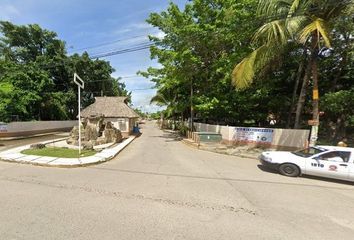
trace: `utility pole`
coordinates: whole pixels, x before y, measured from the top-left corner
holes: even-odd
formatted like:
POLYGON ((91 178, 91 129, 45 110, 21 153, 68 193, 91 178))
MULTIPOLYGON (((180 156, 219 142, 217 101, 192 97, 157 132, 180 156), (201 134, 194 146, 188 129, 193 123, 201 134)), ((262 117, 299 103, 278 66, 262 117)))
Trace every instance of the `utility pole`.
POLYGON ((78 89, 78 120, 79 142, 79 158, 81 154, 81 93, 80 88, 84 89, 84 82, 75 72, 74 75, 74 81, 76 85, 77 83, 78 89))
POLYGON ((317 139, 318 139, 319 117, 319 100, 318 79, 318 67, 317 63, 318 59, 318 55, 319 53, 317 49, 318 41, 318 36, 316 31, 312 35, 312 42, 313 40, 312 46, 312 60, 311 64, 312 66, 313 88, 312 100, 313 104, 313 118, 312 116, 313 124, 311 130, 310 144, 308 145, 312 146, 316 145, 317 139))

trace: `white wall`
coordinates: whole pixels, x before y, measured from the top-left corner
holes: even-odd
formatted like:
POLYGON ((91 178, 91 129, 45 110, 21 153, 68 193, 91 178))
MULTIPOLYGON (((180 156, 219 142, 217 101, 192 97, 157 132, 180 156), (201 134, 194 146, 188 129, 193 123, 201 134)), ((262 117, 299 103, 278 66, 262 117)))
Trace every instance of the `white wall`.
MULTIPOLYGON (((301 148, 306 146, 310 131, 305 129, 278 129, 274 128, 273 131, 273 135, 272 139, 271 146, 278 147, 301 148)), ((235 126, 227 126, 215 125, 200 123, 194 123, 197 132, 217 132, 221 134, 222 138, 225 143, 231 144, 235 143, 233 138, 235 133, 235 126)))
POLYGON ((122 132, 129 132, 129 118, 105 118, 106 123, 108 121, 112 122, 113 126, 120 130, 122 132))
POLYGON ((0 138, 13 137, 28 136, 33 135, 53 132, 60 131, 70 131, 74 126, 78 124, 78 121, 34 121, 30 122, 21 122, 1 123, 0 130, 0 138))
POLYGON ((68 128, 72 128, 73 126, 78 124, 78 121, 34 121, 32 122, 12 122, 7 124, 7 132, 23 132, 27 131, 46 130, 57 129, 68 128))

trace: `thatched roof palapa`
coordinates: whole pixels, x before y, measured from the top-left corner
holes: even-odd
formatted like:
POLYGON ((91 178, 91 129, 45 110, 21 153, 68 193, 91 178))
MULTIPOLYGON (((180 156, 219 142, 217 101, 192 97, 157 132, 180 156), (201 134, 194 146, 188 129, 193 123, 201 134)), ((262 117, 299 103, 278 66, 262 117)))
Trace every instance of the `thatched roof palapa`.
POLYGON ((81 117, 87 117, 104 115, 104 117, 125 118, 136 118, 140 117, 136 112, 127 105, 126 101, 127 97, 95 97, 95 102, 87 107, 81 111, 81 117))

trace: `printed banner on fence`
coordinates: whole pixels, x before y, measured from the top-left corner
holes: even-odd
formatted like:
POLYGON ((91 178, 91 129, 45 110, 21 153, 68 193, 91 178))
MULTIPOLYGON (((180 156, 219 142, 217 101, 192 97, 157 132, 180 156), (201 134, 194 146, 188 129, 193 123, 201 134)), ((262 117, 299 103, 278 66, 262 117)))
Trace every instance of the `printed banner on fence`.
POLYGON ((7 124, 3 123, 0 123, 0 132, 7 132, 7 124))
POLYGON ((261 128, 238 127, 236 127, 234 131, 233 140, 237 142, 250 143, 252 143, 271 144, 273 138, 273 134, 274 130, 273 129, 261 128))

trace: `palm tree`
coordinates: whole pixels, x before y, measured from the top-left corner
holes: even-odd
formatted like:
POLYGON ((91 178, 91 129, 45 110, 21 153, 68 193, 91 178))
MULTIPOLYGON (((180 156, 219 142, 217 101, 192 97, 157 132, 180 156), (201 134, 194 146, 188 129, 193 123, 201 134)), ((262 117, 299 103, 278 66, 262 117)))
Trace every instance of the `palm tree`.
MULTIPOLYGON (((164 112, 165 116, 163 117, 169 118, 173 117, 173 124, 176 125, 176 115, 175 117, 177 110, 175 105, 176 101, 176 95, 172 95, 172 94, 173 93, 164 91, 167 89, 161 88, 156 94, 156 95, 151 98, 150 103, 154 103, 159 106, 166 106, 166 110, 164 112)), ((160 123, 162 124, 161 127, 162 127, 164 123, 162 122, 160 123)), ((161 119, 162 121, 164 120, 162 119, 161 119)))
MULTIPOLYGON (((260 46, 235 66, 232 75, 232 81, 235 86, 240 89, 249 87, 252 83, 256 72, 262 71, 266 67, 275 59, 281 56, 288 45, 295 42, 300 44, 304 48, 309 59, 309 68, 305 72, 303 88, 306 87, 307 80, 312 76, 313 92, 313 120, 318 121, 318 104, 319 100, 318 95, 318 73, 317 60, 320 47, 323 45, 330 49, 330 24, 336 17, 343 13, 346 8, 353 4, 351 0, 333 1, 335 0, 260 0, 258 8, 258 14, 262 17, 266 17, 266 23, 258 29, 253 38, 253 43, 260 46)), ((301 110, 296 112, 301 115, 301 110)))
POLYGON ((171 96, 166 92, 163 91, 163 89, 160 89, 156 94, 156 95, 151 98, 150 103, 154 103, 159 106, 166 106, 166 111, 165 109, 166 117, 171 117, 175 114, 176 110, 175 101, 176 103, 176 96, 172 97, 172 94, 171 96))

